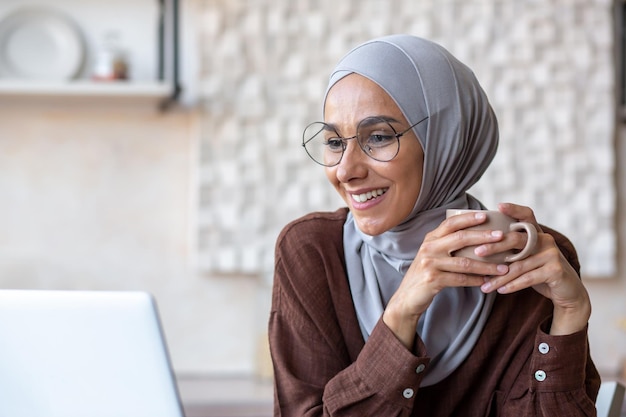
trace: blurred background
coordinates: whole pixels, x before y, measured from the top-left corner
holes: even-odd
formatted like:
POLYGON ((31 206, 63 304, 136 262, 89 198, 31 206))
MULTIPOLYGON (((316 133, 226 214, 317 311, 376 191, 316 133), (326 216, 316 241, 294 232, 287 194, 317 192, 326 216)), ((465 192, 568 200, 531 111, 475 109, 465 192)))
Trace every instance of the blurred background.
POLYGON ((420 35, 442 44, 475 71, 499 117, 501 140, 498 156, 473 193, 491 207, 504 200, 534 207, 538 220, 566 234, 576 244, 594 307, 589 333, 593 359, 607 379, 624 378, 626 358, 626 213, 624 101, 622 1, 602 0, 503 1, 495 0, 137 0, 0 0, 0 288, 146 290, 156 296, 175 370, 189 415, 270 415, 271 370, 266 339, 275 237, 287 222, 313 210, 332 210, 342 204, 326 181, 322 168, 309 161, 300 146, 302 127, 321 116, 321 101, 331 67, 352 47, 370 38, 395 33, 420 35))

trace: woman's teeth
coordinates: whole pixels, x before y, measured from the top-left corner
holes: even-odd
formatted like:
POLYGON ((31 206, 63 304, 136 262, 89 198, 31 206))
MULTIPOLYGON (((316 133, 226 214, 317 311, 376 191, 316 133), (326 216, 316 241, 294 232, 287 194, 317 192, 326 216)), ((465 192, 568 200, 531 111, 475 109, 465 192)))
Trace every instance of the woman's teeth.
POLYGON ((385 193, 386 190, 381 189, 377 189, 377 190, 368 191, 367 193, 359 194, 351 194, 353 200, 357 202, 362 203, 373 198, 380 196, 385 193))

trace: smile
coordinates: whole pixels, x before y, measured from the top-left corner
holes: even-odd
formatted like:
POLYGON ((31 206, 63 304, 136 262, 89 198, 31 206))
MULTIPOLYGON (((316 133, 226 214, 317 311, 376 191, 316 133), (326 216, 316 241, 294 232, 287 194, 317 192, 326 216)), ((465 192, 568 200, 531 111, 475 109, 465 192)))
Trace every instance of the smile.
POLYGON ((374 199, 384 194, 387 190, 388 189, 375 189, 377 190, 368 191, 367 193, 357 194, 351 194, 352 199, 356 202, 361 203, 365 202, 371 199, 374 199))

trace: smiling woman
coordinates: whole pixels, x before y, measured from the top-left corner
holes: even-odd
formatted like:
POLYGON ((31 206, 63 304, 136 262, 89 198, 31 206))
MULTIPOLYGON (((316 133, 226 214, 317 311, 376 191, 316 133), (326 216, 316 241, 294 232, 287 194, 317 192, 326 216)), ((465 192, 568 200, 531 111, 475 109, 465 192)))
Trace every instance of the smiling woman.
POLYGON ((467 193, 487 169, 497 150, 498 132, 496 117, 473 72, 439 45, 417 37, 398 35, 377 39, 356 47, 342 59, 331 75, 324 103, 324 121, 308 125, 302 142, 311 159, 324 167, 327 178, 348 207, 332 213, 313 213, 287 224, 277 240, 272 306, 269 325, 270 344, 275 374, 275 416, 546 416, 550 415, 593 416, 600 379, 587 350, 587 323, 590 313, 590 298, 580 280, 577 254, 569 241, 559 233, 538 224, 531 208, 502 202, 497 209, 509 217, 532 224, 539 232, 533 254, 524 260, 500 264, 487 261, 490 255, 526 247, 527 233, 470 229, 487 221, 483 211, 446 218, 446 209, 486 209, 481 202, 467 193), (451 256, 456 250, 475 245, 478 259, 451 256))

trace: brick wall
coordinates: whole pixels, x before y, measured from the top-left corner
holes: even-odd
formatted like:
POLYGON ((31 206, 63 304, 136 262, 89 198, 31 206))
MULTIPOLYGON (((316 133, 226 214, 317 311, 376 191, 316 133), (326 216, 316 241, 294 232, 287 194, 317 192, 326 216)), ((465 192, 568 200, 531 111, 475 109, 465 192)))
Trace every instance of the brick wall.
POLYGON ((370 38, 393 33, 409 33, 438 41, 473 69, 490 97, 500 122, 501 144, 496 160, 473 192, 490 207, 503 200, 533 206, 539 220, 567 234, 577 246, 586 276, 613 276, 616 272, 614 152, 615 120, 612 3, 607 0, 500 1, 496 0, 365 0, 361 1, 299 0, 203 0, 200 9, 201 76, 198 85, 203 108, 198 245, 200 268, 211 273, 259 273, 271 279, 274 239, 286 222, 309 211, 333 209, 342 204, 326 181, 322 168, 309 161, 300 145, 302 128, 309 122, 320 118, 322 97, 329 72, 340 57, 353 46, 370 38))

